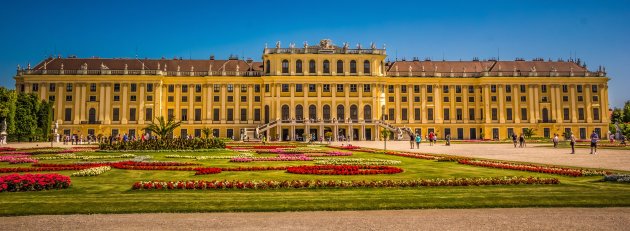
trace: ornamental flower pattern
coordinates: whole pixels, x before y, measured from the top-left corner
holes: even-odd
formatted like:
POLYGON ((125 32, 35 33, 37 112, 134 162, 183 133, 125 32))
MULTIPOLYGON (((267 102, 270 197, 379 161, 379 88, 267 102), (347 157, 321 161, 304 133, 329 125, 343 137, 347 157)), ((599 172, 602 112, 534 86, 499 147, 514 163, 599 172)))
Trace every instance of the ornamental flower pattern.
POLYGON ((2 176, 0 176, 0 192, 8 192, 31 191, 36 191, 58 189, 63 189, 68 188, 71 184, 70 177, 54 173, 49 174, 26 174, 22 175, 18 174, 13 174, 2 176))
POLYGON ((481 160, 474 160, 465 159, 457 161, 460 164, 470 165, 474 166, 495 168, 504 169, 525 171, 552 174, 571 176, 576 177, 583 176, 602 175, 606 175, 610 173, 604 171, 584 169, 566 168, 551 166, 545 166, 530 164, 518 164, 506 162, 491 161, 481 160))
POLYGON ((111 167, 109 166, 99 166, 101 167, 96 167, 85 169, 74 173, 70 176, 77 176, 81 177, 88 176, 97 176, 103 173, 111 170, 111 167))
POLYGON ((361 175, 384 174, 395 174, 403 172, 403 170, 399 168, 390 166, 379 166, 365 165, 361 166, 353 165, 321 165, 317 166, 298 166, 288 167, 287 170, 288 173, 301 174, 330 175, 361 175))

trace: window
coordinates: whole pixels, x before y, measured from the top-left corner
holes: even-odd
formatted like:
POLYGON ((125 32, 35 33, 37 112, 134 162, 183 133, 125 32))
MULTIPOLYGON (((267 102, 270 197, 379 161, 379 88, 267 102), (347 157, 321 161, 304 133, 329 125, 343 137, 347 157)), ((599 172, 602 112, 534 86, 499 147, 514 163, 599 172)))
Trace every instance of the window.
POLYGON ((526 96, 521 96, 520 99, 521 102, 525 102, 526 100, 526 96))
POLYGON ((357 69, 356 62, 355 60, 351 60, 350 63, 350 72, 351 74, 355 74, 357 73, 357 69))
POLYGON ((72 83, 67 83, 66 86, 66 92, 72 92, 73 88, 73 87, 72 83))
POLYGON ((371 92, 371 85, 369 84, 363 84, 363 92, 371 92))
POLYGON ((295 86, 296 92, 303 92, 303 85, 301 84, 296 84, 295 86))
POLYGON ((168 87, 168 91, 169 93, 173 93, 174 91, 174 85, 173 84, 169 84, 168 87))
POLYGON ((214 108, 213 111, 213 121, 219 121, 220 119, 220 109, 218 108, 214 108))
POLYGON ((414 111, 414 120, 421 120, 421 112, 420 108, 415 108, 414 111))
POLYGON ((270 85, 269 84, 265 84, 265 92, 270 92, 270 85))
POLYGON ((296 66, 295 70, 296 68, 295 72, 297 73, 301 73, 299 74, 303 73, 303 69, 302 67, 303 65, 301 60, 297 60, 296 62, 296 66))
POLYGON ((577 85, 577 91, 578 93, 582 93, 583 91, 583 85, 577 85))
POLYGON ((130 108, 129 111, 129 121, 136 121, 136 108, 130 108))
MULTIPOLYGON (((68 122, 72 121, 72 109, 70 108, 65 108, 64 119, 64 121, 68 122)), ((116 109, 115 107, 114 112, 116 109)))
POLYGON ((542 93, 546 93, 547 91, 547 85, 541 85, 541 91, 542 93))
POLYGON ((444 85, 443 88, 443 93, 449 93, 449 86, 448 85, 444 85))
POLYGON ((427 111, 427 119, 430 120, 434 120, 433 115, 433 108, 428 108, 427 111))
POLYGON ((50 102, 54 102, 55 100, 55 96, 54 95, 50 95, 48 98, 49 103, 50 102))
POLYGON ((286 60, 282 60, 282 64, 281 62, 282 68, 282 73, 284 74, 288 74, 289 72, 289 64, 288 60, 284 59, 286 60))
POLYGON ((200 96, 195 96, 195 102, 201 102, 202 101, 202 97, 200 96))
POLYGON ((510 96, 506 96, 506 102, 511 102, 512 101, 512 97, 510 96))
POLYGON ((462 97, 458 96, 457 98, 456 96, 456 102, 462 102, 462 97))
POLYGON ((415 98, 414 96, 414 102, 420 102, 420 97, 416 96, 415 98))
POLYGON ((431 85, 427 85, 427 93, 433 93, 433 86, 431 85))
POLYGON ((567 93, 568 91, 568 85, 562 85, 562 91, 563 93, 567 93))
POLYGON ((167 113, 168 119, 172 120, 175 119, 174 113, 174 109, 170 108, 168 110, 167 108, 167 113))
POLYGON ((505 88, 505 92, 507 93, 511 93, 511 85, 506 85, 505 88))
POLYGON ((592 109, 593 113, 593 120, 598 121, 600 120, 600 117, 599 108, 594 108, 592 109))
POLYGON ((227 129, 226 132, 226 134, 228 138, 232 138, 232 139, 234 138, 233 129, 227 129))
POLYGON ((227 96, 227 102, 233 102, 234 101, 233 97, 235 96, 227 96))
POLYGON ((456 88, 456 93, 461 93, 462 92, 462 88, 461 85, 457 85, 455 86, 456 88))
POLYGON ((316 92, 316 85, 314 84, 309 84, 309 92, 316 92))
POLYGON ((350 92, 357 92, 357 84, 350 84, 350 92))
POLYGON ((247 96, 242 96, 241 95, 240 102, 247 102, 247 96))
POLYGON ((497 100, 497 96, 491 96, 491 100, 492 102, 496 102, 497 100))
POLYGON ((180 120, 183 121, 187 121, 188 119, 187 115, 188 109, 186 108, 185 108, 181 109, 180 117, 181 116, 180 120))
POLYGON ((260 84, 255 84, 254 87, 254 91, 255 93, 259 93, 261 91, 261 87, 260 84))
POLYGON ((66 101, 72 101, 72 96, 71 95, 67 95, 66 97, 66 101))
POLYGON ((444 120, 450 120, 450 109, 448 108, 444 108, 443 111, 443 116, 444 120))
POLYGON ((408 109, 406 108, 402 108, 401 111, 401 119, 404 120, 408 120, 408 109))
POLYGON ((227 110, 227 121, 232 121, 234 120, 233 115, 234 117, 234 109, 230 108, 228 109, 227 110))
POLYGON ((541 99, 542 102, 548 102, 548 98, 545 96, 544 95, 541 99))
POLYGON ((578 96, 577 99, 578 97, 578 102, 583 102, 584 101, 583 96, 578 96))
POLYGON ((497 86, 495 85, 491 85, 491 91, 492 93, 496 93, 497 89, 497 86))
POLYGON ((254 121, 260 121, 261 119, 261 110, 259 108, 255 108, 257 109, 254 109, 254 121))
POLYGON ((475 109, 473 108, 469 108, 469 120, 475 120, 475 109))
POLYGON ((116 101, 120 101, 120 96, 118 95, 114 95, 114 99, 112 100, 116 101))
POLYGON ((213 87, 213 92, 220 92, 220 84, 214 84, 213 87))
POLYGON ((475 97, 469 97, 468 102, 474 102, 475 101, 475 97))
POLYGON ((136 83, 132 83, 131 85, 130 83, 130 91, 132 92, 136 92, 137 90, 137 85, 136 83))
POLYGON ((91 83, 90 86, 90 92, 96 92, 96 83, 91 83))
POLYGON ((120 121, 120 109, 118 108, 113 108, 112 115, 112 121, 120 121))
POLYGON ((330 62, 328 60, 324 60, 323 63, 323 73, 328 74, 330 74, 330 62))
POLYGON ((396 99, 392 96, 391 96, 389 97, 388 98, 388 102, 394 102, 395 100, 396 99))
POLYGON ((337 84, 336 86, 337 92, 344 92, 344 85, 342 84, 337 84))
POLYGON ((427 98, 427 102, 433 102, 433 97, 432 96, 428 96, 427 98))
POLYGON ((394 93, 394 85, 388 85, 388 93, 394 93))
POLYGON ((181 102, 188 102, 188 97, 186 96, 182 96, 181 98, 181 102))
POLYGON ((180 132, 180 137, 186 138, 187 136, 188 138, 188 134, 187 129, 181 129, 180 132))
POLYGON ((147 95, 146 97, 146 101, 152 102, 153 100, 153 96, 151 95, 147 95))
POLYGON ((414 93, 420 93, 420 86, 419 85, 415 85, 413 86, 414 90, 413 89, 414 93))
POLYGON ((401 90, 401 93, 407 93, 407 86, 406 85, 402 85, 400 86, 401 90))
POLYGON ((181 85, 181 92, 185 93, 188 92, 188 85, 181 85))
POLYGON ((343 74, 344 72, 344 68, 343 66, 344 64, 342 60, 338 60, 337 63, 337 73, 339 74, 343 74))
POLYGON ((370 68, 370 62, 367 60, 365 60, 364 63, 364 68, 363 73, 367 75, 368 73, 369 75, 371 71, 370 68))
POLYGON ((227 92, 233 92, 234 90, 234 85, 232 84, 227 84, 227 92))
POLYGON ((395 119, 395 109, 393 108, 389 108, 388 111, 388 116, 390 121, 394 121, 395 119))
POLYGON ((270 61, 268 60, 266 61, 265 70, 266 74, 270 74, 270 67, 271 69, 270 61))
POLYGON ((562 99, 562 101, 567 102, 568 102, 569 98, 568 96, 563 96, 562 99))
POLYGON ((527 108, 521 108, 521 118, 519 119, 523 120, 527 120, 528 111, 527 108))
POLYGON ((289 84, 282 84, 281 87, 281 91, 284 92, 289 92, 289 84))
POLYGON ((491 113, 491 119, 494 120, 498 120, 498 109, 496 108, 492 108, 491 111, 492 115, 491 113))
POLYGON ((240 111, 240 121, 247 121, 247 109, 245 108, 241 108, 240 111))
POLYGON ((201 120, 201 119, 202 115, 201 117, 202 112, 200 108, 195 108, 194 111, 194 121, 200 122, 201 120))
POLYGON ((137 100, 137 96, 135 95, 131 95, 130 97, 130 101, 135 102, 137 100))
POLYGON ((585 116, 584 118, 584 108, 578 108, 578 120, 584 120, 585 116))
POLYGON ((151 108, 146 108, 145 111, 145 121, 153 121, 153 109, 151 108))
POLYGON ((470 94, 474 93, 474 86, 468 86, 468 93, 472 93, 470 94))
POLYGON ((55 92, 56 88, 56 84, 54 83, 50 83, 49 86, 49 91, 51 92, 55 92))
POLYGON ((506 111, 506 120, 513 120, 513 112, 512 108, 507 108, 506 111))
POLYGON ((202 85, 200 84, 196 84, 195 87, 195 92, 198 93, 202 92, 202 85))
POLYGON ((323 92, 330 92, 330 84, 323 84, 323 92))
POLYGON ((169 96, 167 97, 168 101, 169 102, 174 102, 174 96, 169 96))
POLYGON ((592 96, 592 100, 593 102, 597 102, 598 100, 598 96, 592 96))
POLYGON ((260 102, 261 101, 261 97, 259 96, 255 96, 254 99, 255 102, 260 102))
POLYGON ((443 97, 443 102, 450 102, 450 101, 449 97, 443 97))
POLYGON ((314 60, 310 60, 309 63, 309 73, 316 73, 316 62, 314 60))
POLYGON ((597 93, 598 91, 598 86, 596 85, 591 85, 592 94, 593 93, 597 93))
POLYGON ((89 95, 89 101, 92 102, 96 102, 96 96, 91 95, 90 97, 89 95))
POLYGON ((570 120, 570 113, 569 108, 563 108, 563 120, 568 121, 566 120, 570 120))
POLYGON ((151 83, 147 83, 149 84, 146 84, 147 89, 145 90, 148 92, 153 92, 153 87, 155 86, 151 83))
POLYGON ((401 102, 407 102, 407 98, 408 97, 405 96, 401 97, 401 102))
POLYGON ((525 93, 526 91, 526 85, 520 85, 520 91, 521 93, 525 93))
POLYGON ((241 84, 240 87, 242 93, 248 92, 247 91, 248 86, 244 84, 241 84))
POLYGON ((457 108, 456 111, 456 120, 463 120, 463 113, 461 108, 457 108))

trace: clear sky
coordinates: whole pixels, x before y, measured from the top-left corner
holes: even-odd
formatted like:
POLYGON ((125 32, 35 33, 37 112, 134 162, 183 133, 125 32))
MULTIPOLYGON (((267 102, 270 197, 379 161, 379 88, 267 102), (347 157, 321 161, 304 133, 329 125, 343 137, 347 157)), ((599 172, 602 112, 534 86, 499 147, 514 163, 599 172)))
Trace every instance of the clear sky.
POLYGON ((279 39, 285 47, 290 41, 300 45, 305 41, 314 44, 324 38, 330 38, 337 46, 347 41, 354 45, 360 43, 366 48, 372 41, 381 46, 386 43, 390 60, 413 57, 454 60, 470 60, 474 57, 485 59, 499 56, 501 60, 512 60, 517 57, 529 60, 538 57, 554 59, 580 57, 592 71, 603 64, 612 79, 609 83, 611 105, 619 107, 630 98, 630 1, 559 1, 373 1, 367 0, 350 2, 321 0, 315 1, 159 1, 34 1, 23 0, 19 1, 3 1, 0 12, 0 85, 14 88, 14 76, 17 64, 26 65, 29 61, 33 65, 52 54, 68 55, 110 57, 171 58, 176 57, 206 59, 211 55, 223 60, 232 54, 260 60, 265 43, 272 47, 279 39))

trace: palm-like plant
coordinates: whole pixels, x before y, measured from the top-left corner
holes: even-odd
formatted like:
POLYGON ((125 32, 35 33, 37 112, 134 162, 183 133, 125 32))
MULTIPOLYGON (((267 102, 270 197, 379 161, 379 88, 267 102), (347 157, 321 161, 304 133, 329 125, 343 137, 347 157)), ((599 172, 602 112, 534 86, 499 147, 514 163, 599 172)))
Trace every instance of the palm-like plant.
POLYGON ((152 133, 156 134, 162 139, 166 139, 169 134, 173 133, 173 132, 176 128, 181 126, 181 121, 177 122, 171 119, 165 120, 164 116, 159 116, 161 117, 156 117, 157 123, 155 122, 151 124, 147 127, 145 129, 152 132, 152 133))
POLYGON ((389 140, 389 138, 392 133, 391 131, 385 128, 384 128, 382 129, 381 130, 381 136, 384 140, 384 149, 386 152, 386 142, 388 138, 389 140))
POLYGON ((206 127, 201 130, 206 139, 208 139, 211 133, 211 129, 207 127, 206 127))

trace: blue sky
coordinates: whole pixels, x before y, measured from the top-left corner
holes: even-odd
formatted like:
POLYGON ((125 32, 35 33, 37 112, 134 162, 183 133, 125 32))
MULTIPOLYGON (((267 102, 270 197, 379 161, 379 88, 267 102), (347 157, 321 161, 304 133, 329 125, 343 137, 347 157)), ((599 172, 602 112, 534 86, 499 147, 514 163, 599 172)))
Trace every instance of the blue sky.
POLYGON ((589 69, 594 70, 600 65, 604 65, 612 79, 609 83, 611 105, 619 107, 630 98, 630 5, 630 1, 365 1, 223 1, 219 2, 191 1, 3 1, 0 17, 0 85, 14 88, 13 78, 17 64, 37 63, 47 56, 55 54, 67 55, 110 57, 170 58, 175 57, 205 59, 212 55, 224 59, 232 54, 260 60, 263 47, 267 42, 271 47, 278 39, 287 47, 289 42, 314 44, 323 38, 331 38, 336 45, 345 42, 367 46, 372 42, 386 44, 390 60, 415 57, 454 60, 470 60, 474 57, 485 59, 499 56, 503 60, 512 60, 517 57, 528 59, 539 57, 557 59, 577 56, 587 63, 589 69))

